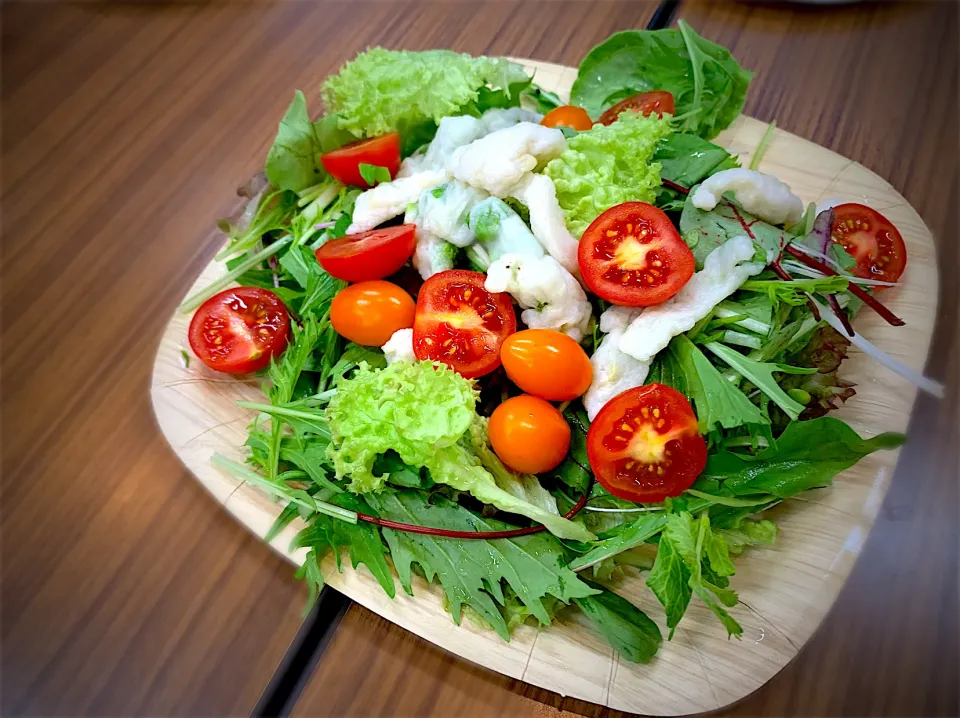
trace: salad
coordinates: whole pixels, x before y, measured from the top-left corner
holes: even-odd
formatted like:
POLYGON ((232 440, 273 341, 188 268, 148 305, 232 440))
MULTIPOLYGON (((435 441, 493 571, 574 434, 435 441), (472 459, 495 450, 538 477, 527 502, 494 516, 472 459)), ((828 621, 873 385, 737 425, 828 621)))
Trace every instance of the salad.
POLYGON ((851 343, 930 392, 940 388, 874 347, 851 327, 858 312, 876 312, 892 325, 903 324, 881 301, 903 273, 908 257, 898 229, 876 210, 854 203, 807 207, 781 180, 757 171, 773 125, 747 167, 711 139, 738 117, 752 76, 728 53, 681 22, 677 29, 618 32, 585 56, 567 105, 512 61, 441 51, 401 52, 375 48, 360 54, 322 85, 326 115, 312 120, 304 94, 297 91, 266 159, 265 173, 241 191, 249 200, 239 216, 222 220, 224 276, 185 301, 192 352, 219 373, 263 373, 264 400, 237 404, 253 412, 245 465, 214 455, 215 465, 285 502, 268 540, 298 517, 305 524, 293 544, 308 551, 300 573, 314 592, 324 585, 320 561, 345 550, 354 568, 364 564, 388 595, 413 591, 414 574, 440 585, 453 621, 466 617, 505 638, 524 621, 547 627, 560 611, 579 610, 628 661, 648 662, 676 628, 692 600, 704 603, 731 637, 743 631, 728 609, 739 602, 733 584, 738 554, 774 543, 779 529, 766 510, 831 480, 871 452, 900 446, 902 434, 860 435, 829 412, 856 394, 841 369, 851 343), (664 615, 651 618, 617 592, 621 580, 639 575, 662 605, 664 615))

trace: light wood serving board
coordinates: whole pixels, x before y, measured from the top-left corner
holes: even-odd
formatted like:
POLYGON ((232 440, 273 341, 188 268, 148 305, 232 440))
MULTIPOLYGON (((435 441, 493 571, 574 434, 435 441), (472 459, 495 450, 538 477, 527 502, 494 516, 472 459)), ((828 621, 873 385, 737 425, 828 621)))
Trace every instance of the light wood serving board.
MULTIPOLYGON (((732 584, 742 600, 731 612, 744 628, 743 640, 728 640, 722 627, 707 609, 694 599, 675 636, 648 666, 626 663, 574 612, 543 631, 521 625, 508 643, 465 620, 457 627, 442 608, 440 590, 419 580, 412 598, 400 591, 390 600, 365 568, 338 573, 331 556, 323 565, 328 583, 365 607, 464 659, 555 692, 626 711, 668 716, 718 709, 748 695, 772 677, 794 657, 822 621, 844 583, 879 510, 894 470, 897 452, 875 453, 837 477, 832 488, 817 491, 774 509, 781 532, 774 548, 748 550, 737 562, 732 584)), ((907 322, 904 328, 891 328, 870 311, 861 312, 855 327, 879 347, 918 371, 923 369, 931 339, 936 308, 938 279, 935 243, 920 217, 888 183, 857 163, 789 133, 777 129, 760 168, 784 180, 806 202, 837 198, 869 205, 885 214, 902 232, 910 256, 901 287, 884 292, 882 300, 907 322)), ((263 536, 283 507, 259 491, 219 472, 208 461, 216 451, 241 461, 251 412, 235 406, 237 400, 261 401, 260 377, 233 378, 211 372, 195 359, 186 368, 182 357, 190 315, 175 314, 164 332, 152 377, 152 401, 162 432, 183 462, 224 508, 258 536, 263 536)), ((857 394, 837 414, 863 435, 906 430, 916 392, 911 385, 853 348, 842 375, 857 384, 857 394)), ((743 116, 716 140, 747 164, 767 125, 743 116)), ((522 60, 542 86, 566 97, 577 71, 562 66, 522 60)), ((633 576, 617 588, 663 626, 663 611, 640 577, 633 576)), ((287 549, 302 523, 297 521, 272 542, 273 548, 292 562, 300 564, 304 555, 287 549)), ((198 277, 191 293, 223 274, 222 266, 212 262, 198 277)))

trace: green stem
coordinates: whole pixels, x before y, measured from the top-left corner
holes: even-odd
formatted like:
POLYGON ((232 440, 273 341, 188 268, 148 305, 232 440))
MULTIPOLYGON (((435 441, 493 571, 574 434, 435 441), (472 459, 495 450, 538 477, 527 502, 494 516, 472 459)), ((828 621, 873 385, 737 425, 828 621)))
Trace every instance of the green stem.
POLYGON ((281 486, 253 471, 248 467, 238 463, 220 454, 214 454, 211 461, 214 465, 247 482, 258 486, 273 495, 311 510, 355 524, 359 521, 356 512, 322 501, 315 499, 312 504, 290 494, 286 486, 281 486))
POLYGON ((267 246, 209 285, 187 299, 179 306, 178 311, 186 313, 194 310, 205 301, 219 292, 237 279, 246 272, 278 252, 292 240, 291 235, 286 235, 267 246))
POLYGON ((757 170, 768 147, 776 127, 776 120, 769 123, 753 156, 748 168, 751 170, 757 170))
POLYGON ((317 413, 305 412, 274 405, 243 401, 237 401, 236 406, 255 410, 272 415, 284 416, 309 420, 316 420, 320 418, 317 413))

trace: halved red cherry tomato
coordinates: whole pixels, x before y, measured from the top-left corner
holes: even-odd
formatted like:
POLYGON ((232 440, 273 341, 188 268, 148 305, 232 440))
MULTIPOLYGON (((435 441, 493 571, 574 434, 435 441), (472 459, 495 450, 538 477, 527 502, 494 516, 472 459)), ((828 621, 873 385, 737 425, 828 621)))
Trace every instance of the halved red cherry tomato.
POLYGON ((675 115, 675 108, 674 97, 670 92, 662 90, 655 90, 634 95, 618 103, 605 111, 599 119, 599 123, 605 125, 613 124, 618 118, 621 113, 628 110, 645 116, 655 114, 661 117, 665 114, 675 115))
POLYGON ((400 151, 399 136, 396 131, 379 137, 354 142, 322 155, 321 162, 329 174, 344 184, 366 188, 370 186, 362 177, 359 167, 361 163, 385 167, 390 173, 391 178, 395 177, 399 169, 400 161, 400 151))
POLYGON ((840 245, 858 261, 853 271, 855 275, 864 278, 896 282, 904 271, 907 261, 907 255, 904 241, 895 226, 880 213, 865 205, 848 203, 834 207, 834 220, 831 232, 832 241, 840 245))
POLYGON ((536 474, 551 470, 561 463, 568 452, 571 439, 571 428, 557 409, 542 399, 527 395, 522 395, 509 399, 498 406, 490 417, 488 428, 491 445, 497 455, 509 468, 521 473, 536 474))
POLYGON ((285 305, 277 295, 265 289, 254 287, 239 287, 226 290, 210 298, 198 308, 191 321, 188 332, 188 339, 193 351, 203 364, 216 371, 234 374, 254 372, 268 365, 271 357, 281 354, 287 345, 290 320, 285 305))
POLYGON ((681 393, 667 386, 655 383, 627 390, 610 400, 599 412, 590 427, 587 438, 588 459, 598 481, 614 496, 640 503, 655 503, 677 496, 690 487, 706 465, 707 453, 706 441, 697 431, 697 419, 689 402, 681 393))
POLYGON ((608 209, 595 219, 584 233, 579 243, 578 260, 582 276, 588 287, 600 297, 615 304, 627 306, 648 306, 664 302, 678 292, 693 274, 695 266, 694 256, 666 215, 653 205, 640 202, 627 202, 608 209))
POLYGON ((580 345, 568 335, 553 330, 529 329, 514 334, 506 339, 500 352, 503 365, 508 377, 524 392, 549 401, 567 401, 582 395, 590 385, 592 378, 592 367, 589 359, 580 345))
POLYGON ((516 330, 516 318, 509 294, 488 292, 484 287, 485 274, 463 270, 449 270, 433 275, 423 285, 418 295, 413 339, 415 356, 420 360, 438 361, 448 365, 466 378, 474 378, 490 373, 501 364, 500 349, 505 339, 516 330))
POLYGON ((357 344, 364 346, 383 346, 397 330, 412 327, 416 307, 410 295, 398 286, 390 282, 378 280, 352 284, 338 293, 331 302, 330 320, 335 331, 357 344))
POLYGON ((415 247, 415 224, 407 224, 398 226, 375 229, 328 241, 316 250, 315 255, 322 267, 332 276, 350 282, 357 282, 381 279, 398 271, 412 255, 415 247))
POLYGON ((540 124, 549 127, 554 127, 565 126, 580 131, 590 130, 593 126, 593 122, 586 111, 582 108, 570 105, 555 108, 547 113, 542 119, 540 124))

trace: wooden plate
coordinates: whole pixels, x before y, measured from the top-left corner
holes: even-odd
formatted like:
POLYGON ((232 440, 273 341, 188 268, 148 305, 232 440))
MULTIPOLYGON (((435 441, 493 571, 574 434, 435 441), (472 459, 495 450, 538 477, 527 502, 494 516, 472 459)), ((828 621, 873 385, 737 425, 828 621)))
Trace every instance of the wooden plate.
MULTIPOLYGON (((674 637, 648 666, 625 662, 575 613, 543 631, 523 625, 508 643, 465 620, 458 628, 442 608, 440 589, 418 582, 412 598, 401 592, 391 601, 365 568, 337 573, 331 556, 323 565, 329 584, 376 613, 467 660, 555 692, 626 711, 658 715, 679 715, 721 708, 755 691, 793 658, 822 621, 846 579, 877 514, 894 471, 897 452, 876 452, 836 478, 833 488, 812 492, 775 510, 781 532, 776 547, 747 551, 738 561, 733 584, 742 600, 731 612, 744 628, 743 640, 728 640, 722 627, 703 605, 694 600, 674 637)), ((858 317, 857 328, 871 341, 916 370, 922 370, 928 352, 936 309, 938 277, 934 242, 922 219, 888 183, 857 163, 778 129, 762 162, 762 169, 786 181, 805 202, 836 198, 868 204, 883 213, 902 231, 910 257, 901 288, 885 291, 883 300, 908 323, 904 328, 891 328, 867 310, 858 317)), ((219 473, 208 461, 215 451, 240 460, 251 413, 235 406, 236 400, 262 400, 259 377, 235 379, 208 371, 197 360, 185 367, 182 358, 190 316, 175 314, 164 332, 153 371, 152 400, 161 429, 175 452, 219 503, 258 536, 263 536, 282 508, 258 490, 219 473)), ((844 377, 857 383, 857 395, 837 414, 862 434, 906 430, 916 391, 912 386, 854 349, 844 368, 844 377)), ((744 116, 716 140, 747 163, 767 125, 744 116)), ((571 68, 521 59, 542 86, 566 96, 577 71, 571 68)), ((640 577, 632 577, 617 589, 662 624, 663 611, 640 577)), ((271 546, 294 563, 302 563, 302 554, 286 550, 301 524, 289 526, 271 546)), ((220 276, 224 268, 213 262, 198 277, 190 293, 220 276)))

